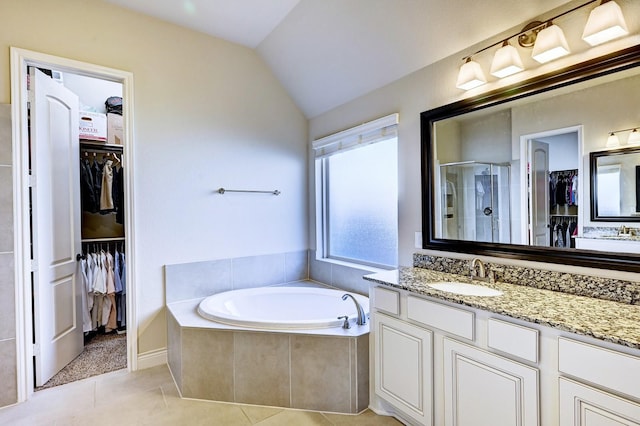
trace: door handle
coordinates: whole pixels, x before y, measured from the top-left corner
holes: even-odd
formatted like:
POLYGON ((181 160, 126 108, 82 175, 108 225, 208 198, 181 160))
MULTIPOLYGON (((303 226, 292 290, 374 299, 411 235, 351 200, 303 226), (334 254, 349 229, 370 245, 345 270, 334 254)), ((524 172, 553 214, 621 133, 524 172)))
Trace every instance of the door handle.
POLYGON ((77 254, 76 255, 76 261, 78 261, 78 262, 82 259, 86 258, 85 256, 79 253, 77 254))

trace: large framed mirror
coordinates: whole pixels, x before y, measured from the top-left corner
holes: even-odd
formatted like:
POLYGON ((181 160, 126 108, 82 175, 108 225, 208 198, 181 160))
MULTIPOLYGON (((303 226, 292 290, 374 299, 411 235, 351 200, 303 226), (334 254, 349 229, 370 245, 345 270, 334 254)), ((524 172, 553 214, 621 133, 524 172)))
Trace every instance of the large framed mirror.
MULTIPOLYGON (((606 247, 587 250, 575 247, 574 239, 589 229, 601 226, 596 222, 606 220, 611 228, 640 220, 634 213, 614 215, 600 202, 600 213, 591 216, 593 204, 600 200, 593 175, 601 161, 602 181, 615 176, 615 164, 596 154, 596 166, 590 165, 591 152, 603 151, 608 134, 622 124, 632 127, 640 125, 629 121, 638 120, 637 112, 640 107, 640 50, 634 47, 478 96, 421 113, 423 248, 536 261, 640 272, 640 253, 612 252, 606 247)), ((620 196, 627 192, 629 187, 621 188, 620 196)), ((623 166, 622 173, 629 171, 623 166)))
POLYGON ((591 203, 591 220, 606 222, 640 222, 640 146, 636 146, 612 150, 590 152, 591 190, 590 199, 591 203))

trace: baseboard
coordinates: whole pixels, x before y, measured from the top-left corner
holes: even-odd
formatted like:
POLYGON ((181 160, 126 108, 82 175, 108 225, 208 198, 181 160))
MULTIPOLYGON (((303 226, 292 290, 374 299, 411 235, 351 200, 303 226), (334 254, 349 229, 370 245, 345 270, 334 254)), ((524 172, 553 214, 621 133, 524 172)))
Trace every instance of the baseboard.
POLYGON ((161 349, 143 353, 138 355, 137 362, 137 369, 139 370, 167 364, 168 361, 167 356, 167 349, 161 349))

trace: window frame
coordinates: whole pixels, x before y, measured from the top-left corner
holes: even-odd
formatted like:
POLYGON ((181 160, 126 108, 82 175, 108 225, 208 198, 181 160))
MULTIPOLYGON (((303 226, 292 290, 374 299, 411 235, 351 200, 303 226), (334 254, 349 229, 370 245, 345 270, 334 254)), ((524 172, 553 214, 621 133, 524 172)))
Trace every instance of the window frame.
POLYGON ((396 261, 395 265, 389 265, 352 258, 348 258, 332 255, 330 249, 331 245, 329 233, 330 226, 329 221, 329 183, 330 173, 329 158, 334 155, 339 155, 349 150, 358 149, 368 145, 386 141, 390 139, 396 139, 396 151, 398 142, 397 127, 399 114, 395 113, 381 118, 314 141, 313 146, 315 153, 315 181, 316 207, 315 211, 316 251, 316 260, 325 261, 362 267, 373 268, 373 270, 388 270, 397 268, 399 245, 399 229, 396 225, 396 261))

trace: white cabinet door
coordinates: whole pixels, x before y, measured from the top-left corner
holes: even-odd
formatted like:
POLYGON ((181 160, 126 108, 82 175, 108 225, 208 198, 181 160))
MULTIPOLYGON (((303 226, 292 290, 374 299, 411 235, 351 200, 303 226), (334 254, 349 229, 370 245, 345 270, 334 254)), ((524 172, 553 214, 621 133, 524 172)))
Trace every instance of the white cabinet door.
POLYGON ((432 408, 432 392, 433 387, 432 378, 433 361, 432 348, 432 333, 427 330, 375 312, 373 320, 375 335, 375 387, 377 395, 405 414, 425 425, 431 425, 433 417, 432 408))
POLYGON ((452 426, 538 426, 538 370, 451 339, 444 338, 444 353, 445 425, 452 426))
POLYGON ((560 407, 560 426, 640 426, 640 405, 605 392, 581 384, 565 378, 560 378, 559 383, 560 407))

